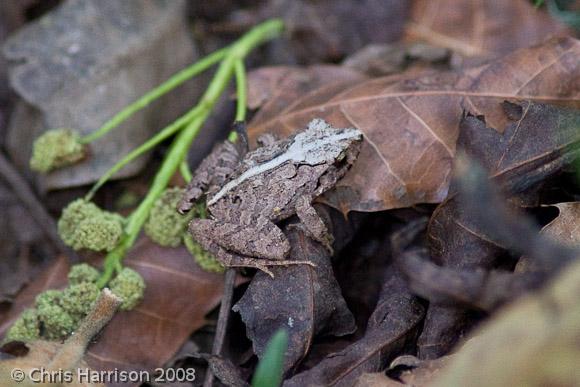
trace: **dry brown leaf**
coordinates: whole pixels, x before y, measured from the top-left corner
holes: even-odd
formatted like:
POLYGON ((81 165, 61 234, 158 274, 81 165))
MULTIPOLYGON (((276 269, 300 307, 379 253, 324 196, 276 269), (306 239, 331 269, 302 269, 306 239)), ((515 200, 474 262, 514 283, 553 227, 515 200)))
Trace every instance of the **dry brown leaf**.
POLYGON ((351 210, 364 211, 376 211, 409 206, 418 203, 438 203, 447 195, 452 161, 454 156, 459 124, 464 109, 478 115, 484 115, 489 126, 502 132, 509 122, 499 103, 507 99, 513 101, 530 100, 579 107, 580 103, 580 41, 570 38, 551 39, 540 46, 520 50, 506 57, 483 66, 455 72, 437 73, 414 79, 404 76, 394 76, 370 80, 347 88, 331 85, 312 92, 274 114, 262 110, 250 124, 249 132, 253 139, 265 132, 287 135, 302 128, 314 117, 323 118, 336 127, 355 126, 364 133, 365 141, 358 160, 349 172, 325 198, 327 203, 346 213, 351 210))
POLYGON ((337 83, 358 82, 363 81, 366 77, 356 70, 334 65, 315 65, 307 67, 275 66, 263 67, 248 73, 248 91, 247 104, 250 109, 256 109, 264 106, 262 111, 274 113, 285 108, 289 104, 303 95, 324 85, 337 83), (276 102, 279 107, 272 106, 272 102, 276 102))
POLYGON ((403 355, 393 361, 388 371, 394 372, 394 368, 404 366, 406 369, 396 374, 396 379, 390 377, 383 372, 373 373, 367 373, 360 376, 355 387, 401 387, 406 386, 419 387, 428 385, 437 375, 441 369, 447 365, 453 356, 446 356, 433 360, 426 360, 422 361, 409 355, 403 355), (395 365, 395 363, 401 363, 399 360, 407 357, 413 358, 412 365, 405 365, 406 360, 401 361, 404 363, 395 365))
MULTIPOLYGON (((296 366, 308 354, 315 336, 343 336, 353 333, 356 329, 354 318, 345 301, 334 275, 329 252, 319 243, 311 239, 292 223, 283 229, 291 244, 292 248, 289 259, 297 261, 309 261, 315 264, 315 268, 305 265, 295 265, 287 267, 272 268, 274 279, 263 273, 256 273, 244 295, 232 309, 239 313, 246 326, 246 336, 253 341, 254 352, 261 359, 272 335, 279 329, 286 329, 288 336, 288 346, 285 353, 283 369, 285 373, 296 366)), ((337 221, 332 223, 333 230, 337 225, 349 227, 337 221)))
MULTIPOLYGON (((117 368, 121 370, 151 370, 164 364, 181 346, 191 333, 206 323, 204 316, 220 302, 223 288, 223 276, 206 272, 196 265, 193 258, 185 248, 164 248, 154 244, 146 238, 142 238, 131 251, 123 263, 139 272, 143 277, 147 285, 143 301, 134 310, 117 314, 98 338, 97 342, 89 348, 86 359, 91 367, 98 370, 107 370, 117 368)), ((48 288, 60 288, 66 285, 66 275, 69 267, 66 259, 61 258, 47 271, 19 294, 8 318, 0 328, 0 333, 4 332, 21 311, 32 303, 36 294, 48 288)))
POLYGON ((59 256, 45 271, 33 279, 33 281, 19 292, 14 301, 10 309, 0 325, 0 335, 3 336, 20 314, 33 303, 37 294, 47 289, 62 288, 66 283, 66 278, 69 268, 69 264, 67 258, 63 256, 59 256))
POLYGON ((441 387, 470 385, 474 387, 485 386, 577 386, 580 379, 580 347, 577 342, 580 335, 580 304, 577 300, 580 296, 580 262, 576 261, 570 264, 547 287, 537 294, 532 294, 504 309, 480 327, 473 335, 457 352, 448 366, 440 372, 433 386, 441 387))
MULTIPOLYGON (((492 128, 484 118, 468 115, 461 121, 461 133, 457 144, 467 154, 480 162, 499 186, 512 197, 518 196, 533 199, 534 186, 557 173, 573 158, 580 139, 578 129, 580 114, 578 110, 528 102, 519 104, 501 103, 505 116, 513 121, 501 134, 492 128)), ((493 230, 503 230, 497 234, 508 235, 513 227, 500 228, 503 224, 496 216, 490 221, 494 224, 486 227, 473 211, 469 211, 462 205, 459 197, 451 194, 434 212, 430 220, 428 233, 430 254, 433 261, 455 273, 463 269, 471 279, 463 283, 470 283, 475 277, 476 269, 486 281, 500 281, 501 276, 487 272, 499 263, 498 259, 505 254, 504 245, 493 230)), ((472 322, 471 315, 458 305, 466 303, 455 300, 452 305, 430 305, 423 331, 418 342, 420 358, 434 358, 446 353, 458 338, 456 332, 467 328, 472 322)), ((511 297, 541 283, 541 276, 529 276, 527 280, 522 280, 526 285, 518 288, 516 280, 507 281, 512 285, 490 286, 488 291, 482 291, 477 285, 472 291, 473 297, 467 296, 467 287, 456 293, 485 309, 494 308, 511 297), (473 302, 478 296, 481 300, 473 302)), ((489 207, 496 209, 504 202, 482 204, 480 197, 473 206, 489 214, 489 207)), ((446 291, 452 292, 448 277, 439 285, 446 291)), ((509 207, 515 210, 515 201, 510 201, 509 207)), ((434 283, 434 276, 427 281, 431 287, 434 283)), ((473 199, 478 198, 476 194, 464 195, 473 199)), ((474 181, 470 180, 466 186, 474 186, 474 181)), ((429 265, 418 265, 423 270, 429 265)), ((464 169, 473 170, 473 166, 464 169)))
POLYGON ((365 75, 355 70, 333 65, 316 65, 304 68, 284 66, 265 67, 251 72, 248 77, 248 107, 253 108, 261 107, 251 122, 263 122, 273 119, 284 111, 296 101, 314 92, 318 94, 322 92, 332 95, 351 86, 362 82, 367 79, 365 75))
MULTIPOLYGON (((572 246, 580 244, 580 202, 569 202, 565 203, 560 203, 549 206, 558 208, 560 214, 548 224, 543 227, 541 232, 551 237, 555 240, 564 244, 572 246)), ((543 270, 527 256, 523 256, 518 262, 515 269, 516 272, 527 272, 537 270, 543 270)))
POLYGON ((100 380, 99 375, 89 368, 85 360, 85 353, 90 342, 107 324, 115 314, 122 302, 121 298, 115 295, 108 289, 103 289, 91 310, 76 329, 74 334, 70 336, 62 343, 39 340, 26 344, 14 341, 6 346, 13 350, 9 351, 14 357, 0 361, 0 386, 15 386, 32 387, 36 385, 64 386, 77 387, 104 387, 107 380, 100 380))
POLYGON ((387 270, 385 273, 383 287, 376 307, 369 320, 366 331, 361 338, 337 352, 328 355, 315 366, 286 380, 282 386, 287 387, 318 386, 353 386, 361 374, 372 372, 376 372, 383 368, 383 364, 393 358, 405 348, 405 344, 413 340, 424 316, 424 309, 417 299, 408 290, 400 274, 395 270, 387 270))
POLYGON ((565 27, 543 10, 535 8, 530 0, 469 0, 415 0, 412 7, 411 17, 406 27, 406 39, 411 40, 419 40, 450 49, 462 55, 469 57, 482 57, 487 58, 510 53, 514 50, 539 43, 551 35, 566 32, 565 27))
MULTIPOLYGON (((14 386, 31 387, 36 386, 49 385, 47 378, 45 383, 35 382, 28 379, 30 375, 36 380, 42 376, 37 372, 32 372, 47 366, 51 361, 59 352, 63 345, 62 343, 42 341, 38 341, 27 344, 28 352, 25 357, 18 357, 0 362, 0 385, 5 386, 14 386), (17 369, 23 371, 27 378, 25 381, 16 383, 12 377, 12 371, 17 369)), ((66 381, 68 377, 76 381, 66 384, 67 387, 106 387, 101 383, 93 383, 87 380, 80 382, 68 374, 68 370, 59 374, 57 370, 44 372, 54 372, 54 379, 66 381)), ((83 360, 75 365, 74 369, 78 368, 91 372, 88 365, 83 360)))
POLYGON ((542 233, 547 235, 562 243, 570 245, 577 245, 580 241, 580 202, 555 203, 553 206, 558 208, 559 214, 556 218, 542 229, 542 233))
POLYGON ((116 367, 120 369, 152 369, 165 363, 181 346, 192 332, 198 329, 206 323, 204 316, 220 302, 223 288, 223 275, 208 273, 195 264, 193 258, 185 248, 172 249, 159 246, 143 238, 129 254, 125 260, 125 264, 139 272, 143 277, 147 285, 143 301, 131 312, 121 312, 112 320, 104 333, 96 344, 90 348, 87 360, 96 369, 108 369, 116 367))

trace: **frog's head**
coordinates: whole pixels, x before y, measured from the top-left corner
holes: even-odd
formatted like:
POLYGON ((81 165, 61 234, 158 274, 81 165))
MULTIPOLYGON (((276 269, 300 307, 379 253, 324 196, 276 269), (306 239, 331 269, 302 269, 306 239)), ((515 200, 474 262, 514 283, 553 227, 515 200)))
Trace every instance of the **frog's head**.
POLYGON ((293 142, 288 150, 288 154, 292 155, 293 161, 314 165, 325 163, 332 164, 338 161, 341 162, 348 156, 348 160, 354 162, 359 151, 363 138, 362 132, 355 128, 335 128, 322 119, 314 119, 308 125, 306 130, 296 135, 293 142))

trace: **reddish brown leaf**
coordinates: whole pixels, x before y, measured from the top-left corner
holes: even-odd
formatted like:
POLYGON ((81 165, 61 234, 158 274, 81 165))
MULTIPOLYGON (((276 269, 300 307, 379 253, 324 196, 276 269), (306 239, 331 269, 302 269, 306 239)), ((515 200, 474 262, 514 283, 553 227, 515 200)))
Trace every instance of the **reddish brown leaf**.
MULTIPOLYGON (((274 66, 260 68, 249 73, 248 78, 248 97, 247 104, 250 109, 264 108, 258 113, 258 117, 266 112, 275 114, 282 110, 296 99, 322 86, 337 83, 361 82, 367 77, 353 69, 332 65, 314 65, 307 67, 274 66)), ((267 119, 265 116, 260 119, 267 119)))
POLYGON ((67 258, 63 256, 59 256, 46 270, 39 275, 27 286, 23 288, 16 297, 10 309, 0 325, 0 335, 4 335, 15 319, 19 316, 21 312, 32 304, 37 294, 47 289, 60 288, 66 284, 66 276, 69 270, 69 266, 67 258))
POLYGON ((513 0, 507 1, 501 0, 473 1, 457 0, 415 0, 412 7, 411 18, 406 27, 406 37, 410 40, 420 40, 451 49, 465 56, 472 57, 488 57, 507 54, 516 49, 530 46, 539 43, 551 35, 566 32, 565 27, 543 10, 536 9, 529 0, 513 0))
MULTIPOLYGON (((151 370, 164 364, 181 346, 187 339, 191 333, 205 324, 205 315, 219 303, 223 288, 223 279, 221 275, 205 272, 195 264, 193 258, 185 248, 174 249, 161 247, 144 238, 137 243, 123 263, 139 272, 144 278, 147 285, 144 299, 135 310, 127 312, 119 312, 99 336, 96 343, 89 348, 86 359, 91 367, 98 370, 108 370, 116 368, 126 370, 151 370)), ((13 320, 21 311, 32 303, 37 293, 50 288, 60 288, 66 285, 66 275, 69 267, 66 259, 61 258, 47 271, 19 294, 11 311, 9 319, 1 327, 0 332, 4 332, 13 320)))
POLYGON ((570 38, 552 39, 541 46, 520 50, 502 59, 480 67, 454 72, 431 74, 417 79, 401 76, 373 79, 345 89, 324 87, 305 96, 273 115, 263 110, 251 123, 249 131, 253 137, 265 132, 287 135, 302 128, 314 117, 323 118, 336 127, 355 126, 365 133, 365 141, 357 163, 325 198, 326 202, 343 211, 375 211, 409 206, 418 203, 441 202, 447 196, 451 164, 454 156, 459 124, 464 108, 478 115, 485 115, 487 124, 501 132, 509 122, 499 103, 506 99, 517 101, 532 100, 576 106, 580 106, 580 42, 570 38))
POLYGON ((314 91, 318 94, 322 91, 331 95, 363 81, 367 78, 363 74, 351 69, 347 69, 343 67, 327 65, 316 65, 304 68, 283 66, 277 67, 268 67, 256 70, 250 73, 248 79, 248 107, 253 108, 261 107, 252 122, 261 122, 274 119, 296 101, 314 91))

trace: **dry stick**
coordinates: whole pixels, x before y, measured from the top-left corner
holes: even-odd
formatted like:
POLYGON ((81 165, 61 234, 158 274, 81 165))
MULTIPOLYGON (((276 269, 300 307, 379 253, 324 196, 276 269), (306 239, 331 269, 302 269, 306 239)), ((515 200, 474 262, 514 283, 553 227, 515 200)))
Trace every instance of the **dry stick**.
MULTIPOLYGON (((221 353, 225 339, 226 332, 229 320, 236 275, 236 270, 233 268, 228 268, 225 273, 224 292, 220 307, 218 320, 212 348, 212 355, 219 356, 221 353)), ((214 378, 213 373, 208 365, 203 387, 212 387, 214 378)))
POLYGON ((61 254, 72 257, 71 251, 64 245, 56 231, 57 229, 56 223, 52 217, 48 214, 44 207, 37 198, 32 190, 26 181, 12 164, 6 157, 2 151, 0 151, 0 177, 5 181, 15 194, 16 196, 28 210, 34 220, 54 246, 61 254))
POLYGON ((82 322, 76 332, 67 339, 60 350, 47 367, 52 370, 70 370, 77 366, 82 359, 91 340, 112 318, 122 302, 121 298, 112 293, 109 289, 104 288, 92 309, 82 322))
MULTIPOLYGON (((224 292, 220 308, 217 326, 212 348, 212 355, 220 356, 224 342, 229 319, 235 283, 236 272, 234 268, 228 268, 225 274, 224 288, 224 292)), ((247 82, 245 67, 242 59, 237 59, 234 65, 234 70, 236 78, 237 97, 237 101, 235 123, 244 123, 246 118, 247 82)), ((214 376, 210 366, 208 365, 203 387, 213 387, 214 376)), ((238 141, 239 137, 237 131, 232 131, 228 139, 232 142, 238 141)))

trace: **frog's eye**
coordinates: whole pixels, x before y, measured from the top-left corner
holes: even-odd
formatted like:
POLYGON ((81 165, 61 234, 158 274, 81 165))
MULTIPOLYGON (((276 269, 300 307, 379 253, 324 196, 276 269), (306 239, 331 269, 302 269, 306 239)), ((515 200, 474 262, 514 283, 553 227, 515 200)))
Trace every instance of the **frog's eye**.
POLYGON ((337 157, 336 159, 337 161, 341 161, 345 158, 346 154, 343 150, 337 157))

